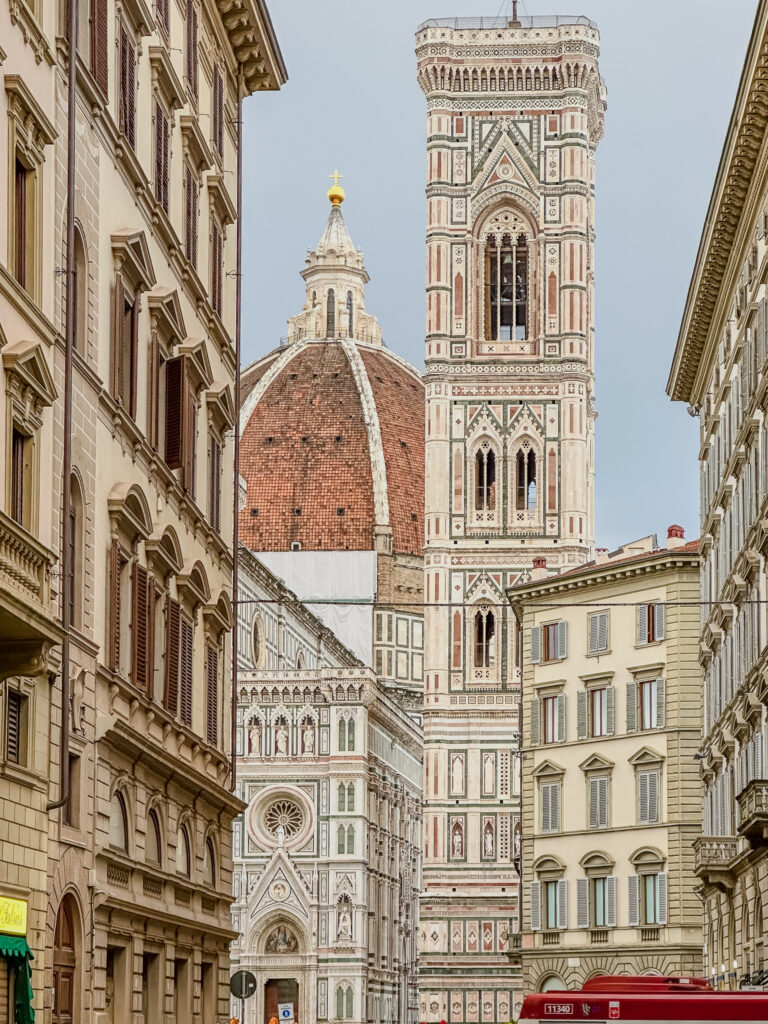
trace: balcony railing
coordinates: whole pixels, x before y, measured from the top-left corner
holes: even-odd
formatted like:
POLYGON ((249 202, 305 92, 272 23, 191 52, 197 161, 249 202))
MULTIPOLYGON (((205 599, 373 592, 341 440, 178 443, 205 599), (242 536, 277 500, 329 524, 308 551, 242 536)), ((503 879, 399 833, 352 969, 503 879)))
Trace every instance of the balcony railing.
POLYGON ((643 928, 641 931, 641 942, 659 942, 660 940, 661 930, 658 928, 643 928))
POLYGON ((560 932, 557 931, 553 932, 542 932, 542 944, 545 946, 555 946, 560 944, 560 932))
POLYGON ((7 587, 16 592, 25 603, 32 602, 38 606, 38 610, 47 613, 50 597, 50 572, 54 561, 50 552, 31 537, 26 531, 7 515, 0 511, 0 586, 7 587))
POLYGON ((605 928, 600 930, 593 930, 590 934, 590 940, 592 944, 607 944, 609 940, 609 931, 605 928))
POLYGON ((712 886, 723 891, 732 889, 734 884, 734 876, 729 867, 738 855, 738 837, 733 836, 725 837, 712 837, 702 836, 696 838, 693 843, 694 853, 694 874, 701 879, 705 886, 712 886))
POLYGON ((738 819, 737 824, 738 832, 747 838, 754 847, 768 845, 768 780, 752 780, 737 798, 738 804, 738 819))

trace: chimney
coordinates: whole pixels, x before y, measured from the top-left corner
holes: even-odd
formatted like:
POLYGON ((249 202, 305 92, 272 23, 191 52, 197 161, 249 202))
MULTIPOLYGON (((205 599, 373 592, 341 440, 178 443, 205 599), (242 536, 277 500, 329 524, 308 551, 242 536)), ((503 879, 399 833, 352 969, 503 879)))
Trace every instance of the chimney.
POLYGON ((608 548, 595 548, 595 564, 599 565, 605 563, 608 559, 608 555, 609 553, 608 548))
POLYGON ((533 558, 532 569, 532 578, 534 581, 546 578, 547 574, 547 559, 542 556, 533 558))
POLYGON ((683 527, 674 523, 673 525, 669 526, 667 533, 667 549, 670 550, 680 547, 685 543, 685 533, 683 527))

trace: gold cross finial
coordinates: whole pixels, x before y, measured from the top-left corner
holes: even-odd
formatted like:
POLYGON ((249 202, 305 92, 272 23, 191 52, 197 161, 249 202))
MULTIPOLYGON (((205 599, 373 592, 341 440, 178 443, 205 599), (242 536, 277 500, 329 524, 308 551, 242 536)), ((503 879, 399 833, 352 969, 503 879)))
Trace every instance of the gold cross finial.
POLYGON ((345 197, 345 193, 343 189, 339 184, 339 179, 343 177, 336 169, 329 177, 333 180, 333 184, 328 191, 328 197, 333 206, 339 206, 345 197))

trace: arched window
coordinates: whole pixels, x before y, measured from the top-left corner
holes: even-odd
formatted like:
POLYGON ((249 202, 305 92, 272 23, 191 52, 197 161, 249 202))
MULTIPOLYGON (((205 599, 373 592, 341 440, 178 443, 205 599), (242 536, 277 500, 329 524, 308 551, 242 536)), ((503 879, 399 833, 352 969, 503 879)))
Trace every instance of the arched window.
POLYGON ((344 1001, 345 994, 343 986, 338 986, 336 993, 336 1015, 337 1019, 344 1019, 345 1005, 345 999, 344 1001))
POLYGON ((150 810, 147 816, 147 821, 145 837, 145 858, 147 862, 158 865, 161 865, 161 853, 162 847, 160 826, 158 817, 155 810, 150 810))
MULTIPOLYGON (((86 346, 88 319, 88 266, 84 239, 80 227, 76 224, 74 242, 75 270, 73 320, 74 318, 74 347, 80 354, 85 354, 86 346)), ((89 3, 84 2, 78 5, 79 13, 84 9, 87 15, 89 3)))
POLYGON ((176 872, 185 877, 189 878, 191 874, 191 854, 189 836, 186 826, 182 825, 179 829, 177 837, 176 856, 176 872))
POLYGON ((342 717, 338 724, 338 747, 339 751, 346 751, 346 722, 342 717))
POLYGON ((344 812, 346 808, 346 786, 341 782, 338 787, 338 812, 344 812))
POLYGON ((355 723, 353 719, 350 719, 347 724, 347 751, 355 751, 355 723))
POLYGON ((346 850, 347 854, 355 854, 355 832, 354 827, 351 825, 347 827, 347 835, 346 850))
POLYGON ((489 609, 482 608, 476 612, 474 620, 474 662, 476 668, 491 668, 494 664, 494 651, 495 619, 494 613, 489 609))
POLYGON ((352 337, 354 332, 353 315, 353 299, 352 292, 348 290, 346 298, 346 307, 348 319, 348 336, 352 337))
POLYGON ((347 811, 354 811, 355 807, 355 795, 354 784, 350 783, 347 788, 347 811))
POLYGON ((215 886, 215 854, 212 839, 208 838, 205 843, 203 867, 203 882, 211 887, 215 886))
POLYGON ((117 790, 113 793, 110 805, 110 846, 127 854, 127 816, 125 803, 123 795, 117 790))
POLYGON ((486 440, 478 450, 475 457, 475 481, 476 485, 475 502, 476 509, 480 511, 491 511, 495 509, 496 460, 495 453, 486 440))
POLYGON ((339 825, 337 835, 337 853, 341 855, 345 854, 345 829, 343 825, 339 825))
POLYGON ((346 991, 346 1004, 345 1008, 346 1012, 346 1019, 352 1019, 353 1015, 353 989, 349 986, 346 991))
POLYGON ((327 295, 326 331, 326 336, 331 337, 335 336, 336 325, 335 322, 335 293, 333 289, 329 289, 327 295))
POLYGON ((487 340, 525 340, 527 335, 528 257, 528 248, 526 236, 521 234, 515 237, 490 235, 487 240, 485 251, 485 336, 487 340))
POLYGON ((305 666, 304 655, 303 651, 299 650, 296 657, 296 669, 300 671, 304 669, 305 666))
POLYGON ((72 571, 71 577, 64 581, 69 607, 70 623, 77 629, 82 629, 82 598, 84 590, 83 581, 83 540, 84 506, 82 493, 77 476, 72 473, 70 488, 70 502, 68 535, 67 540, 72 571))
POLYGON ((515 463, 516 485, 515 491, 516 499, 516 508, 521 511, 526 510, 535 511, 537 507, 537 464, 536 455, 529 441, 524 441, 517 453, 515 463))

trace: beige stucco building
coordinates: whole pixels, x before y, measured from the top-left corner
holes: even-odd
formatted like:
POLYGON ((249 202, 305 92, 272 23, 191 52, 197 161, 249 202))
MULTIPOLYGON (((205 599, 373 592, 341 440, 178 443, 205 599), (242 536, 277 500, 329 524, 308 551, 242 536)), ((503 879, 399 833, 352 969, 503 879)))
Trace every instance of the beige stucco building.
POLYGON ((587 18, 538 17, 513 20, 503 17, 428 20, 416 32, 417 76, 427 104, 425 612, 424 719, 424 887, 421 895, 419 1020, 509 1022, 521 1005, 519 967, 510 960, 520 919, 516 834, 519 829, 518 722, 521 678, 514 619, 504 594, 543 555, 554 570, 575 567, 591 558, 593 542, 594 310, 594 163, 603 128, 605 93, 598 69, 599 33, 587 18))
POLYGON ((599 551, 595 560, 579 568, 551 575, 543 558, 536 563, 530 578, 507 591, 522 629, 523 675, 523 731, 522 853, 524 888, 522 952, 523 987, 526 992, 580 986, 592 974, 701 974, 701 908, 693 872, 693 840, 699 828, 701 793, 696 760, 701 718, 701 693, 697 658, 699 567, 698 544, 684 542, 682 528, 671 526, 666 548, 659 549, 653 536, 611 552, 599 551))
POLYGON ((760 2, 708 210, 668 384, 671 399, 684 402, 700 422, 701 536, 701 630, 699 654, 703 679, 704 710, 700 752, 704 797, 701 837, 697 840, 695 870, 702 887, 706 970, 724 985, 732 974, 745 983, 763 984, 768 958, 765 952, 765 909, 768 904, 768 861, 764 839, 768 810, 765 757, 768 734, 768 692, 765 681, 766 649, 766 576, 767 558, 768 430, 765 363, 768 352, 766 312, 766 258, 768 254, 768 164, 764 78, 768 57, 768 4, 760 2))
POLYGON ((230 681, 232 473, 238 96, 281 86, 286 73, 265 5, 258 0, 145 4, 80 0, 76 113, 73 405, 69 520, 62 531, 67 173, 67 93, 69 50, 65 6, 20 3, 0 14, 3 130, 0 136, 7 200, 2 203, 0 242, 5 420, 2 572, 12 579, 0 598, 4 636, 23 637, 29 658, 8 666, 14 673, 52 670, 51 678, 29 675, 3 683, 0 777, 2 859, 12 867, 0 877, 0 894, 29 900, 36 1019, 46 1024, 172 1021, 215 1022, 228 1011, 232 819, 242 805, 230 790, 230 681), (54 657, 42 662, 66 603, 70 618, 69 801, 45 814, 45 804, 59 796, 61 682, 54 657), (73 556, 71 580, 59 572, 65 543, 73 556))

